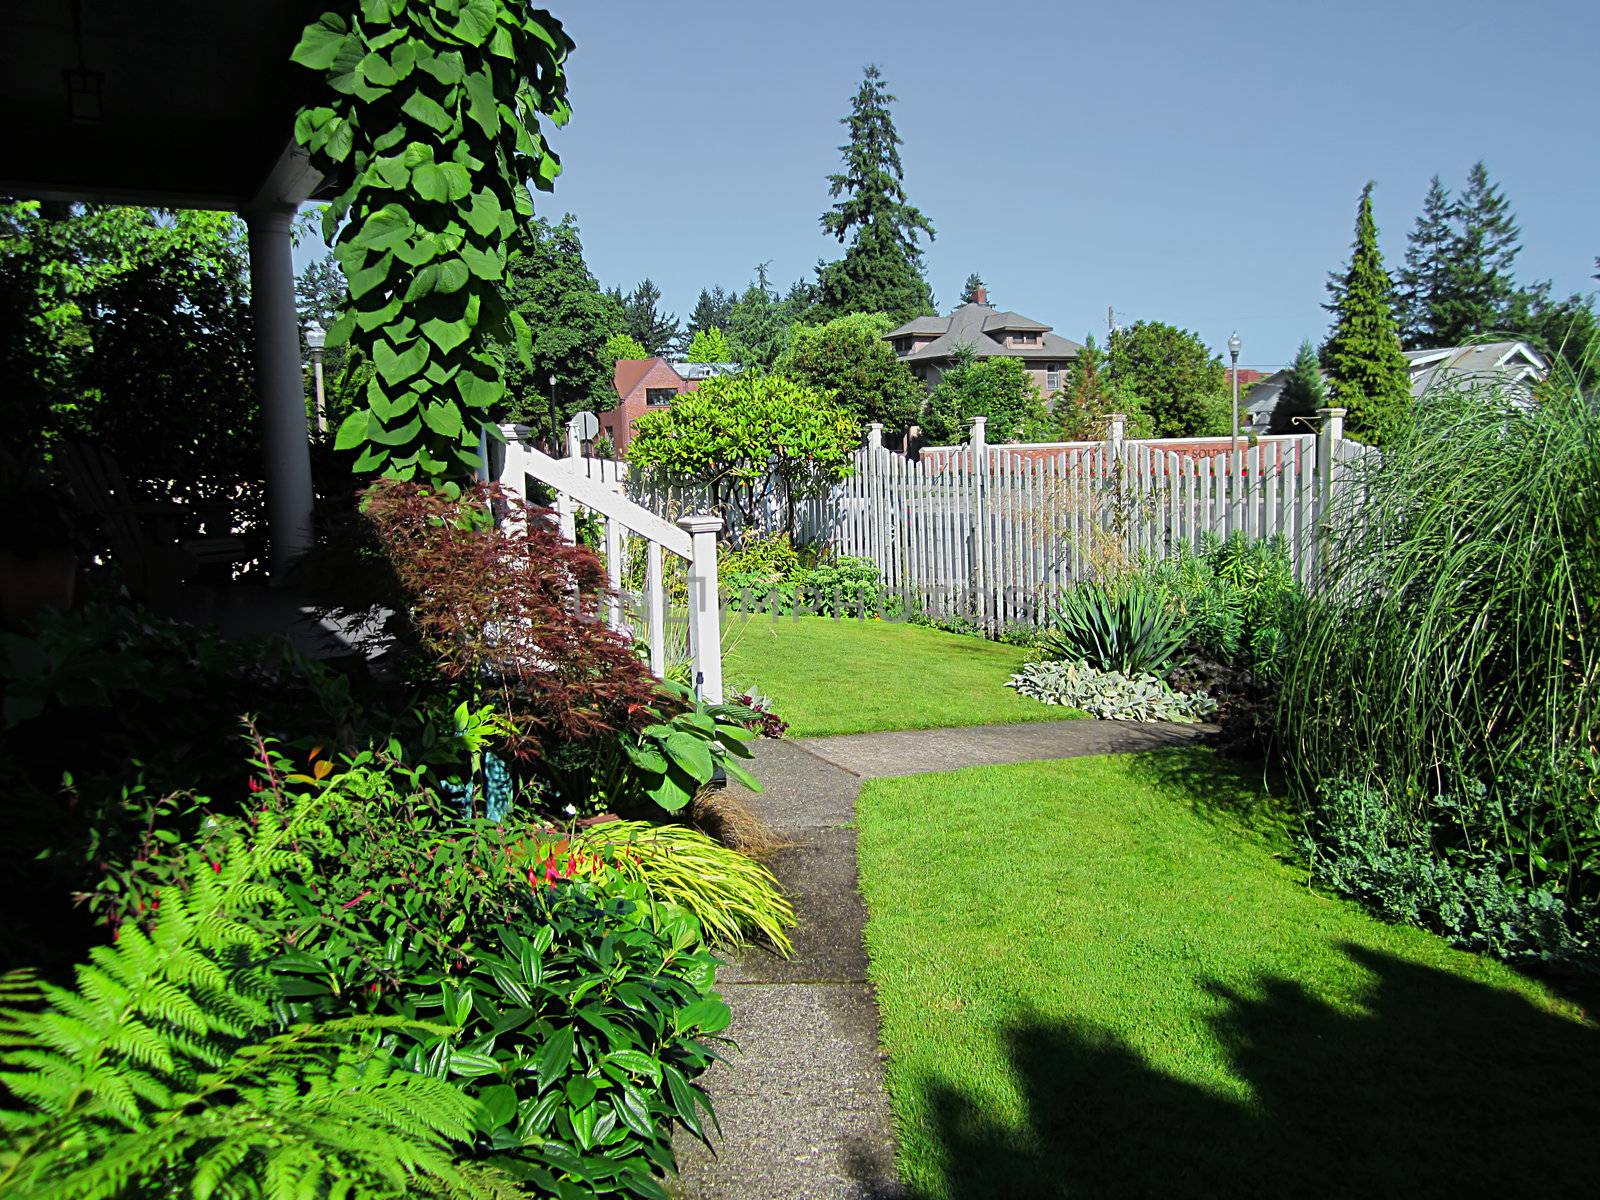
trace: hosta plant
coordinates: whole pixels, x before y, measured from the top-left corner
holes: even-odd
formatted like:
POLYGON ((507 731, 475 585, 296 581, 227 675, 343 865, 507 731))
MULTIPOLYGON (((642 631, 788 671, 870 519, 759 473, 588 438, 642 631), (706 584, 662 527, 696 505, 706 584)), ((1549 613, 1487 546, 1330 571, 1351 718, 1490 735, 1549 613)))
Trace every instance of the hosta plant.
POLYGON ((1206 718, 1216 711, 1216 702, 1203 692, 1180 694, 1163 681, 1148 673, 1133 675, 1112 671, 1101 671, 1084 663, 1058 660, 1030 663, 1008 680, 1006 686, 1043 703, 1077 708, 1102 719, 1137 721, 1166 721, 1190 723, 1206 718))
POLYGON ((1189 633, 1189 622, 1159 589, 1138 575, 1110 585, 1084 583, 1064 593, 1044 642, 1045 653, 1052 658, 1080 662, 1102 671, 1133 675, 1162 673, 1175 661, 1189 633))

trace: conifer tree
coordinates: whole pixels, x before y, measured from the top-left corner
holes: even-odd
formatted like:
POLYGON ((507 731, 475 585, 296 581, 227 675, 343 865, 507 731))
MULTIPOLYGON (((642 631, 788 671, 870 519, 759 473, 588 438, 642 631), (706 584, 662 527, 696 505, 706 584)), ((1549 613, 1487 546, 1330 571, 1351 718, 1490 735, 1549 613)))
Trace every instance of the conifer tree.
POLYGON ((1274 416, 1271 433, 1305 432, 1305 426, 1297 425, 1296 418, 1312 418, 1318 409, 1327 406, 1327 392, 1316 350, 1308 339, 1302 343, 1283 386, 1274 416))
POLYGON ((1399 432, 1410 416, 1411 396, 1408 365, 1402 352, 1393 310, 1392 284, 1384 269, 1370 200, 1374 184, 1370 182, 1364 187, 1358 209, 1351 259, 1348 268, 1330 289, 1334 299, 1335 324, 1322 354, 1337 403, 1347 409, 1346 430, 1360 439, 1379 446, 1399 432))
POLYGON ((927 217, 907 200, 899 148, 901 143, 889 108, 895 97, 886 91, 880 70, 869 64, 849 116, 840 120, 849 130, 849 141, 839 148, 843 157, 843 171, 829 176, 830 194, 837 202, 819 218, 823 229, 848 246, 842 259, 818 268, 819 301, 823 316, 830 318, 856 312, 883 312, 897 320, 934 312, 932 294, 924 275, 919 235, 933 239, 934 229, 927 217))
POLYGON ((664 354, 673 348, 679 337, 679 324, 675 315, 663 312, 660 307, 662 293, 650 278, 646 277, 637 286, 634 291, 621 300, 625 332, 636 339, 651 355, 664 354))
POLYGON ((1068 363, 1062 389, 1052 398, 1060 437, 1065 440, 1101 440, 1106 436, 1115 403, 1107 371, 1106 358, 1090 332, 1075 358, 1068 363))
POLYGON ((709 289, 702 289, 686 324, 688 330, 701 331, 717 329, 726 333, 732 307, 735 301, 735 295, 717 285, 709 289))
POLYGON ((978 274, 975 272, 968 275, 960 297, 959 304, 963 305, 975 302, 979 288, 983 289, 985 285, 978 274))
POLYGON ((1489 177, 1483 161, 1473 165, 1467 183, 1452 209, 1456 230, 1449 249, 1445 292, 1435 305, 1433 336, 1437 345, 1456 345, 1477 336, 1502 328, 1517 291, 1512 269, 1520 248, 1520 232, 1507 199, 1489 177))
POLYGON ((1404 266, 1399 275, 1396 292, 1397 310, 1403 344, 1411 348, 1430 348, 1442 345, 1437 336, 1439 307, 1447 291, 1454 241, 1453 210, 1449 193, 1436 174, 1430 181, 1422 212, 1417 218, 1409 237, 1404 266))

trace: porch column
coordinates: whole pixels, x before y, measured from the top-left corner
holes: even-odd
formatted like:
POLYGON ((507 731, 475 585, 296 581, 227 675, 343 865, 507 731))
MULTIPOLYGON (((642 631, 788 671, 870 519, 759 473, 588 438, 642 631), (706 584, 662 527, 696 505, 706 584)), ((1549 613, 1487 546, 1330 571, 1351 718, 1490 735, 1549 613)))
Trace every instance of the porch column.
POLYGON ((313 498, 307 421, 294 296, 290 233, 293 211, 282 208, 243 213, 248 227, 252 311, 255 340, 256 387, 261 411, 261 431, 266 473, 270 571, 275 577, 313 545, 313 498))

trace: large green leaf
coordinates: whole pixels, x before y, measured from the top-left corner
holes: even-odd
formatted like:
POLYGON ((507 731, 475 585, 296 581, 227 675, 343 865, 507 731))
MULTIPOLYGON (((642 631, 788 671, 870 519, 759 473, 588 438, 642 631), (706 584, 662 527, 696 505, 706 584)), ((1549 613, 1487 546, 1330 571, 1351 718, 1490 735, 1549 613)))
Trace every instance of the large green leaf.
POLYGON ((305 28, 299 41, 290 55, 291 61, 312 70, 323 71, 331 67, 350 38, 348 25, 344 18, 335 13, 325 13, 316 21, 305 28))
POLYGON ((669 757, 699 783, 706 783, 713 774, 715 763, 710 746, 705 739, 685 730, 675 729, 662 741, 663 748, 669 757))
POLYGON ((336 434, 335 449, 342 451, 354 449, 364 444, 366 440, 369 414, 366 410, 359 410, 349 414, 341 424, 336 434))
POLYGON ((535 1060, 535 1067, 538 1083, 541 1090, 547 1087, 566 1070, 571 1059, 574 1047, 574 1030, 570 1025, 557 1028, 541 1048, 535 1060))
POLYGON ((434 99, 422 92, 413 92, 402 106, 402 111, 407 115, 440 133, 452 132, 456 124, 455 118, 434 99))
POLYGON ((503 208, 492 191, 486 188, 473 194, 471 204, 464 215, 469 227, 481 237, 486 238, 498 230, 503 208))
POLYGON ((443 351, 447 353, 463 343, 470 334, 471 326, 466 320, 451 321, 438 318, 434 318, 423 323, 422 330, 423 334, 443 351))
POLYGON ((459 438, 463 431, 463 423, 460 411, 454 402, 448 401, 428 403, 421 408, 421 414, 426 425, 434 432, 444 437, 459 438))

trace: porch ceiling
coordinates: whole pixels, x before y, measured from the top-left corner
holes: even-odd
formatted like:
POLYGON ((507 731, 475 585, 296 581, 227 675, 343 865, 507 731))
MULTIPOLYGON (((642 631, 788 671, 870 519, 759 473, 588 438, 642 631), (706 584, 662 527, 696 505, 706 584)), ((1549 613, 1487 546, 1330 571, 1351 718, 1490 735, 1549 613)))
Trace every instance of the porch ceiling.
POLYGON ((62 71, 78 64, 72 0, 34 0, 0 7, 0 194, 51 199, 95 199, 185 207, 242 208, 258 197, 292 136, 293 115, 315 79, 288 61, 303 25, 325 7, 316 0, 80 0, 83 65, 104 75, 101 122, 73 121, 62 71))

